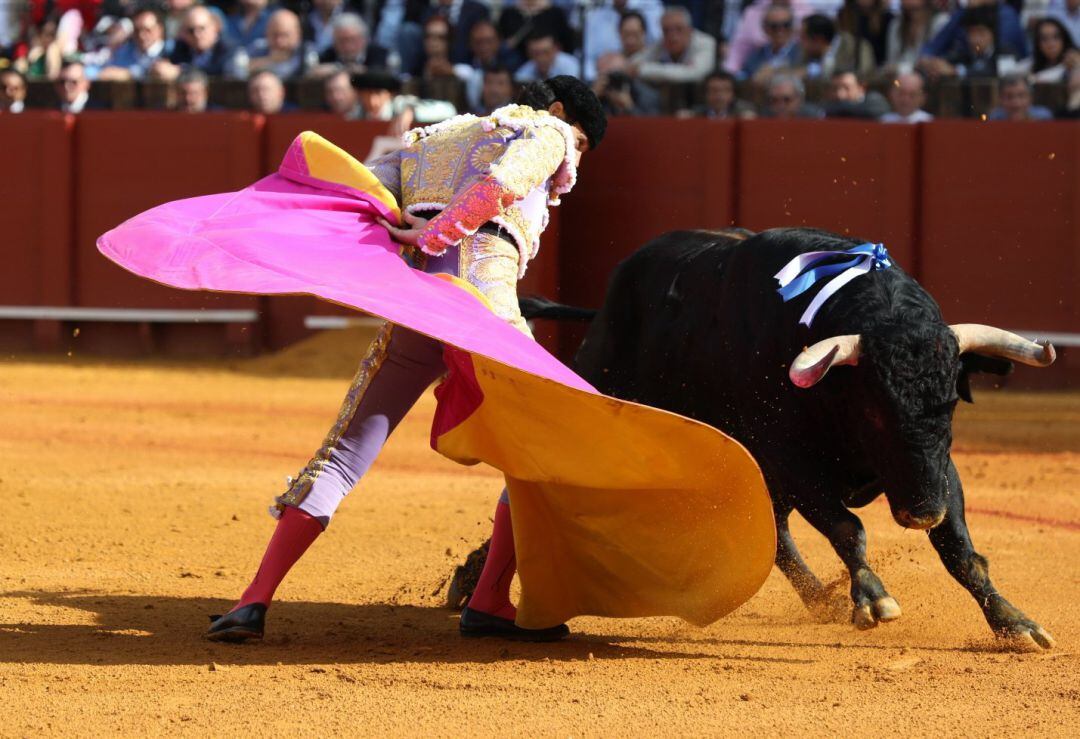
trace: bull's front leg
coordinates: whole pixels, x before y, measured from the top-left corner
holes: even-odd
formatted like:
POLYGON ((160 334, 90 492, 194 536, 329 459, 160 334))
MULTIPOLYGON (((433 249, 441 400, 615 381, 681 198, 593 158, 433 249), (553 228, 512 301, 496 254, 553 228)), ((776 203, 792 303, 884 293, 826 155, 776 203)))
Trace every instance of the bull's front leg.
POLYGON ((829 588, 825 588, 803 560, 793 539, 789 527, 789 516, 793 508, 774 502, 777 533, 777 548, 775 562, 778 568, 788 579, 808 610, 818 621, 825 622, 836 621, 847 613, 842 600, 832 598, 829 588))
POLYGON ((978 602, 990 627, 997 636, 1016 641, 1019 646, 1049 649, 1054 645, 1054 640, 1048 632, 1005 599, 993 586, 988 573, 988 560, 974 550, 965 519, 962 485, 955 467, 950 458, 947 472, 949 488, 946 517, 940 524, 928 532, 930 540, 948 571, 978 602))
POLYGON ((866 534, 859 518, 845 508, 839 500, 825 499, 798 509, 802 516, 830 541, 834 549, 849 571, 851 583, 851 596, 853 603, 852 622, 860 631, 876 627, 879 622, 888 622, 900 618, 901 610, 896 600, 888 594, 879 578, 869 567, 866 556, 866 534))

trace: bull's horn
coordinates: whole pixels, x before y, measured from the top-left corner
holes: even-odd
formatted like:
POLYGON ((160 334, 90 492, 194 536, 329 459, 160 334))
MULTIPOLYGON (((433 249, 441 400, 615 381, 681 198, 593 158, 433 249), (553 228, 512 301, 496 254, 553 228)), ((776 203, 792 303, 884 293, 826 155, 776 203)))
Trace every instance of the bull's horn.
POLYGON ((802 351, 795 359, 789 371, 790 380, 799 388, 808 388, 818 383, 831 367, 838 365, 857 365, 860 354, 860 336, 856 334, 837 336, 818 342, 802 351))
POLYGON ((1056 352, 1049 340, 1040 344, 999 328, 978 324, 958 324, 949 326, 959 341, 960 353, 973 352, 1014 360, 1030 366, 1047 367, 1056 360, 1056 352))

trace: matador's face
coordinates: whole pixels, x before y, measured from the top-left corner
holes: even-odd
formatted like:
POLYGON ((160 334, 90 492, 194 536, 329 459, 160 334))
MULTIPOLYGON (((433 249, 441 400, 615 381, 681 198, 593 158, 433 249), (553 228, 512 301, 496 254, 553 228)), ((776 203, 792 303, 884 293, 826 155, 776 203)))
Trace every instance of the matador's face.
POLYGON ((575 137, 576 149, 575 165, 579 165, 582 155, 588 151, 590 146, 588 139, 579 123, 575 123, 572 127, 575 137))
MULTIPOLYGON (((582 155, 588 151, 590 147, 588 139, 583 129, 579 123, 572 123, 571 127, 573 131, 576 145, 575 152, 575 167, 580 165, 582 155)), ((550 107, 548 112, 557 118, 568 123, 565 110, 561 102, 556 102, 550 107)))

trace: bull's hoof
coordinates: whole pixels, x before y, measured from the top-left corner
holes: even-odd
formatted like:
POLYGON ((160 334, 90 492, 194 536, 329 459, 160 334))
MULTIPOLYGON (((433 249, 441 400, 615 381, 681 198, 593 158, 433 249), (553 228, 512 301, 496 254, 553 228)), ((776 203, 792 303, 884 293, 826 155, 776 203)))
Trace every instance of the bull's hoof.
POLYGON ((874 628, 880 623, 896 620, 901 616, 902 611, 896 600, 889 595, 878 599, 871 604, 855 606, 852 612, 851 621, 858 630, 868 630, 874 628))
POLYGON ((896 620, 902 615, 902 611, 898 603, 894 598, 888 596, 878 599, 874 604, 874 612, 879 622, 888 622, 896 620))
POLYGON ((1042 626, 1027 619, 1003 629, 996 630, 995 634, 1011 648, 1017 651, 1039 651, 1052 649, 1056 644, 1055 640, 1042 626))
POLYGON ((1005 641, 1009 647, 1022 651, 1031 651, 1048 650, 1054 647, 1055 641, 1048 632, 999 594, 994 594, 989 597, 983 605, 984 613, 991 628, 997 637, 1005 641))

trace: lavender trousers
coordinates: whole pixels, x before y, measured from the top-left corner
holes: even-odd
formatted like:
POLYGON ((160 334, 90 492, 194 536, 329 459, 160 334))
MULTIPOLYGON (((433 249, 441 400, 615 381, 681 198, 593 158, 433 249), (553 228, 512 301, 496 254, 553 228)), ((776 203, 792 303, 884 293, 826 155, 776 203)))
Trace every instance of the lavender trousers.
MULTIPOLYGON (((326 527, 339 505, 369 469, 397 425, 428 387, 446 372, 441 342, 389 323, 384 323, 361 362, 336 419, 321 446, 297 477, 290 479, 289 489, 276 500, 272 513, 279 514, 285 505, 297 507, 318 519, 326 527)), ((467 238, 437 258, 417 253, 410 260, 413 266, 429 273, 447 273, 468 281, 488 299, 496 313, 528 334, 529 330, 520 313, 517 301, 518 252, 513 243, 496 235, 482 232, 467 238)))

